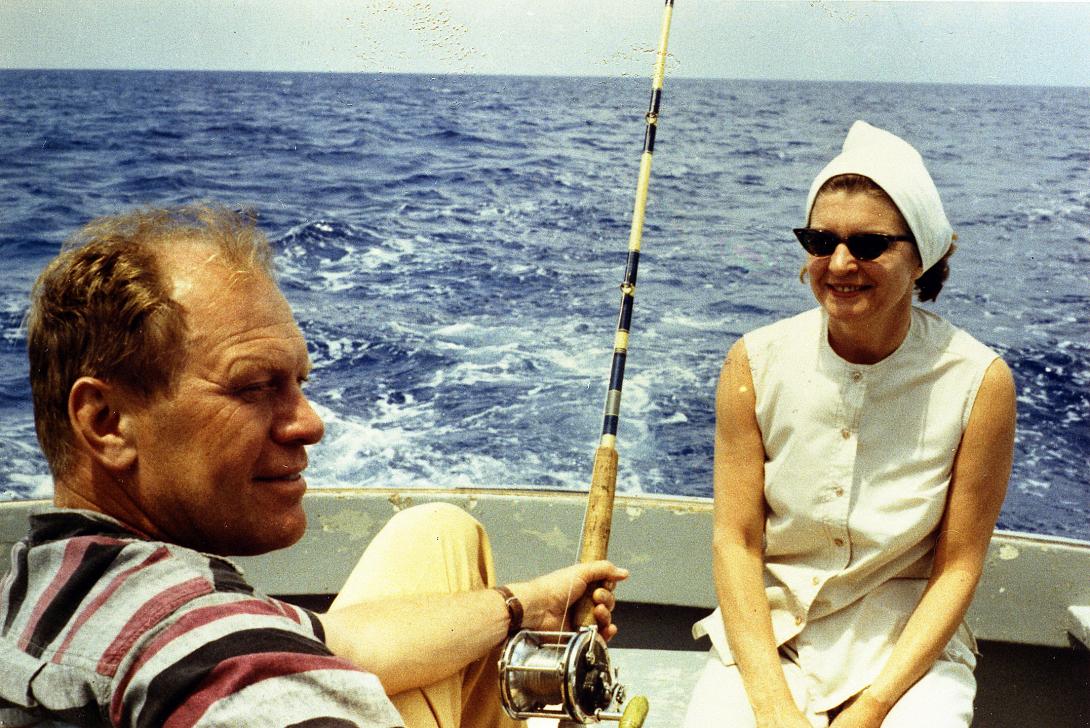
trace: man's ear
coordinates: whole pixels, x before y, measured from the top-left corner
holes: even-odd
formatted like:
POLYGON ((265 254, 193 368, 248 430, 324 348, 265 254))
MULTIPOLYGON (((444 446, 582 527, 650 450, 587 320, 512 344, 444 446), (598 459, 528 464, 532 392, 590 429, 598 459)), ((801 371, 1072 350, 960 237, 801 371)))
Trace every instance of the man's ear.
POLYGON ((123 397, 117 389, 108 383, 94 377, 81 377, 74 384, 69 393, 68 411, 76 446, 84 451, 96 462, 111 471, 121 471, 129 469, 135 464, 137 452, 136 444, 128 427, 127 397, 123 397))

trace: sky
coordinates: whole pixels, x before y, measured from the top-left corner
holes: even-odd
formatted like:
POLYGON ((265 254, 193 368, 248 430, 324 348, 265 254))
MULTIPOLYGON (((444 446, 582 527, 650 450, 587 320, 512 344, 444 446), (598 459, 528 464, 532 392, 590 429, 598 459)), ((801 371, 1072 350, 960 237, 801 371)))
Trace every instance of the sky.
MULTIPOLYGON (((659 35, 663 0, 80 0, 0 0, 0 68, 184 69, 515 74, 582 76, 649 75, 659 35)), ((795 0, 779 1, 675 0, 667 76, 686 77, 1090 86, 1090 2, 931 2, 795 0)))

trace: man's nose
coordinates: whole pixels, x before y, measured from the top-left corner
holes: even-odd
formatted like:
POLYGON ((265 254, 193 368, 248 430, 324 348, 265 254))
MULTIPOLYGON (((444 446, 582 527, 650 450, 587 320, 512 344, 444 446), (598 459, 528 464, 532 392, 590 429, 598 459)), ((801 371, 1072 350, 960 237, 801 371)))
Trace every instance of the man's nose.
POLYGON ((292 394, 290 402, 286 403, 286 409, 277 426, 277 438, 285 442, 295 442, 306 445, 314 444, 321 440, 324 434, 324 424, 301 388, 295 388, 292 394))

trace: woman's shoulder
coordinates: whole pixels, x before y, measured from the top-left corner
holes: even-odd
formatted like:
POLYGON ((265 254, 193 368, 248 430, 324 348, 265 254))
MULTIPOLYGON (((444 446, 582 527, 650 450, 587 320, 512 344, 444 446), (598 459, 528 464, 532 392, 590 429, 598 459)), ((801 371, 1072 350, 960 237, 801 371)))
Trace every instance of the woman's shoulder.
POLYGON ((784 318, 752 330, 746 333, 743 338, 747 343, 747 348, 752 343, 756 344, 786 339, 807 331, 820 331, 822 323, 822 309, 817 306, 796 315, 784 318))
POLYGON ((754 380, 763 379, 758 373, 772 368, 787 366, 793 367, 803 360, 812 360, 818 355, 823 329, 822 308, 816 307, 796 315, 779 320, 746 333, 742 338, 751 369, 754 373, 754 380))
POLYGON ((930 348, 943 350, 948 356, 969 360, 986 365, 1001 357, 999 353, 973 336, 968 332, 935 313, 913 306, 913 333, 930 348))

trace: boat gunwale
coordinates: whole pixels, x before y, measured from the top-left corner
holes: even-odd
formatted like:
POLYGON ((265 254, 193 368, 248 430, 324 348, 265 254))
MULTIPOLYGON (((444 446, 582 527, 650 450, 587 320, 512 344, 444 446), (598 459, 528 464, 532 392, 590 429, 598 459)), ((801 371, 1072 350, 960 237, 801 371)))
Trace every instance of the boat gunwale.
MULTIPOLYGON (((450 502, 474 515, 485 525, 494 549, 497 572, 502 581, 524 580, 575 560, 586 500, 585 492, 558 489, 433 487, 339 488, 312 487, 303 499, 308 516, 307 531, 298 544, 263 556, 234 558, 258 589, 281 596, 334 594, 370 539, 392 514, 418 502, 450 502)), ((1070 648, 1081 635, 1081 625, 1072 622, 1072 608, 1090 605, 1090 541, 996 529, 989 547, 984 571, 967 619, 976 636, 986 640, 1070 648)), ((637 603, 712 609, 716 602, 711 571, 712 499, 698 496, 620 493, 616 496, 609 558, 630 569, 632 576, 619 590, 619 599, 637 603)), ((27 516, 51 506, 48 500, 0 501, 0 559, 6 566, 12 546, 25 536, 27 516)))

